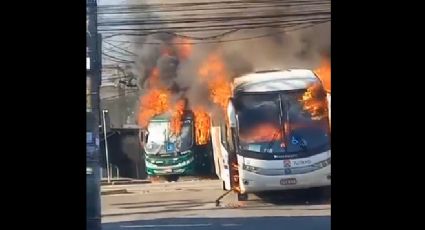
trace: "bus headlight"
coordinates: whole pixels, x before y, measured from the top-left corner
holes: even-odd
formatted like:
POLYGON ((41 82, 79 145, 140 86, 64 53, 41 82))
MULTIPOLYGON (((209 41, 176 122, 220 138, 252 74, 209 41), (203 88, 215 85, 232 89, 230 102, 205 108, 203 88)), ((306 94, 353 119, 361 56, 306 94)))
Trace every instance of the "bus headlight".
POLYGON ((190 150, 186 150, 188 151, 184 151, 180 152, 181 155, 185 155, 191 152, 190 150))
POLYGON ((258 172, 259 168, 257 167, 244 164, 243 165, 243 169, 250 172, 258 172))
POLYGON ((185 166, 190 164, 194 159, 193 157, 189 159, 181 162, 176 165, 180 166, 185 166))
POLYGON ((323 168, 331 164, 331 158, 328 158, 328 159, 317 163, 312 165, 313 167, 322 168, 323 168))

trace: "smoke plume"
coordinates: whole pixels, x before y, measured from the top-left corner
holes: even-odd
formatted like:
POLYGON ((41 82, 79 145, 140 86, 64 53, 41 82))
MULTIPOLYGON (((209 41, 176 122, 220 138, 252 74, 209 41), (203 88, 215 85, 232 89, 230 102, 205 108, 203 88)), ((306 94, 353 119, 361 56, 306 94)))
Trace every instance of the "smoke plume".
POLYGON ((271 69, 287 69, 291 68, 316 69, 323 58, 330 58, 330 21, 302 29, 294 27, 293 31, 282 32, 282 28, 268 28, 241 30, 223 37, 219 43, 186 45, 191 47, 182 47, 184 43, 203 43, 195 40, 182 39, 170 33, 149 35, 142 41, 147 44, 139 48, 134 72, 138 75, 138 85, 142 95, 153 86, 149 82, 155 68, 159 71, 159 84, 171 92, 171 98, 173 102, 182 98, 187 99, 188 107, 202 105, 212 113, 217 109, 210 97, 207 83, 199 75, 199 67, 207 58, 210 54, 215 53, 219 54, 226 66, 229 80, 249 72, 271 69), (185 53, 181 49, 190 49, 189 55, 185 53))

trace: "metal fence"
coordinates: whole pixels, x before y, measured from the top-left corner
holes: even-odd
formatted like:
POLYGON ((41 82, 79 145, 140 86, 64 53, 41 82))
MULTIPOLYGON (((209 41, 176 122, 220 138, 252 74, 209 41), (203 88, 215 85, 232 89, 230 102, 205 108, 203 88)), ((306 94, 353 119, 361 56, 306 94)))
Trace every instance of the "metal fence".
MULTIPOLYGON (((112 164, 110 164, 109 167, 110 172, 109 173, 111 179, 118 179, 120 178, 120 174, 119 169, 118 167, 112 164)), ((108 176, 106 168, 101 168, 100 171, 101 169, 102 180, 106 180, 108 176)))

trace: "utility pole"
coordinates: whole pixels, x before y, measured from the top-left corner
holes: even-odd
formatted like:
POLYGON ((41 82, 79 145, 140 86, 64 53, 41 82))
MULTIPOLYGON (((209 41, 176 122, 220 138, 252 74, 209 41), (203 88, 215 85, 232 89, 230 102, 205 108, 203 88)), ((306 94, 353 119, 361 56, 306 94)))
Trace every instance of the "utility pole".
POLYGON ((100 104, 99 90, 101 81, 101 48, 100 37, 97 32, 97 4, 96 0, 86 0, 87 14, 87 29, 86 33, 87 43, 86 45, 87 49, 87 66, 86 70, 87 74, 86 83, 87 83, 86 90, 87 101, 86 102, 86 134, 87 138, 86 143, 86 209, 87 217, 86 230, 101 230, 101 216, 100 193, 100 166, 99 162, 100 150, 99 144, 100 104))

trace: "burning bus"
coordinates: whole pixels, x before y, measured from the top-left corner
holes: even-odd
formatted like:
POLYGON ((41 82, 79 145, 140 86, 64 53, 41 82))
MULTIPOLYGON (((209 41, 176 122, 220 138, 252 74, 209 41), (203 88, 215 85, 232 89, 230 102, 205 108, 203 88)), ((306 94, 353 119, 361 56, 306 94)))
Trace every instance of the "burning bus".
POLYGON ((146 130, 140 130, 140 140, 144 150, 146 170, 148 176, 165 176, 171 180, 176 180, 177 175, 192 174, 194 170, 194 153, 192 148, 194 144, 193 131, 193 120, 191 116, 187 115, 183 117, 182 122, 181 132, 177 134, 172 132, 170 122, 171 118, 170 114, 167 113, 153 117, 150 121, 146 130))
POLYGON ((145 163, 148 176, 159 176, 164 177, 170 181, 174 181, 183 175, 190 175, 209 174, 212 166, 212 151, 208 136, 206 140, 200 141, 198 136, 199 130, 196 126, 197 118, 191 110, 185 110, 177 122, 171 113, 165 113, 155 116, 150 119, 149 123, 145 129, 141 129, 139 134, 140 142, 144 152, 145 163), (179 123, 179 129, 177 132, 172 128, 175 122, 179 123))
POLYGON ((225 119, 216 120, 212 121, 211 133, 214 156, 214 162, 217 176, 222 180, 224 190, 237 190, 239 200, 246 200, 251 192, 278 190, 303 189, 329 186, 331 182, 331 151, 329 111, 330 91, 327 95, 322 82, 312 70, 299 70, 276 70, 250 73, 236 78, 232 81, 231 92, 228 99, 225 119))

